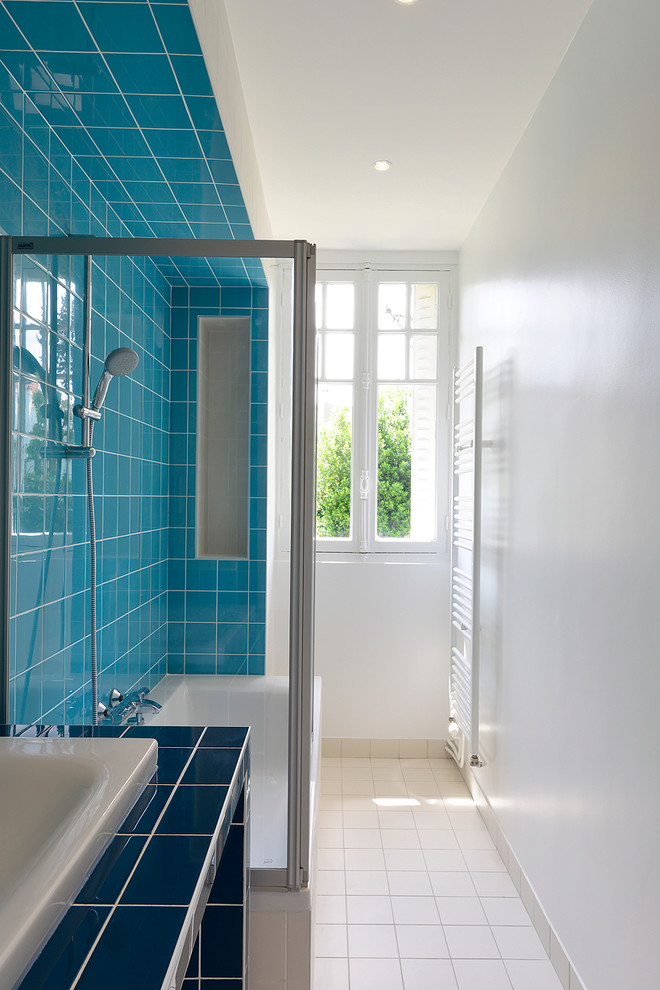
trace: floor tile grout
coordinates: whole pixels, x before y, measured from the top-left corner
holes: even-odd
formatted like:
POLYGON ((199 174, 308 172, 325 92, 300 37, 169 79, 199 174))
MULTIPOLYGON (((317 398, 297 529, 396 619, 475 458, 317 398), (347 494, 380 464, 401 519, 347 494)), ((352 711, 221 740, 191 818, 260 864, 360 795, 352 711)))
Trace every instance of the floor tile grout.
POLYGON ((321 816, 319 830, 319 892, 317 900, 315 990, 528 990, 536 972, 542 990, 562 990, 530 919, 458 771, 451 759, 412 759, 323 758, 321 776, 321 816), (343 920, 323 921, 324 916, 343 920))

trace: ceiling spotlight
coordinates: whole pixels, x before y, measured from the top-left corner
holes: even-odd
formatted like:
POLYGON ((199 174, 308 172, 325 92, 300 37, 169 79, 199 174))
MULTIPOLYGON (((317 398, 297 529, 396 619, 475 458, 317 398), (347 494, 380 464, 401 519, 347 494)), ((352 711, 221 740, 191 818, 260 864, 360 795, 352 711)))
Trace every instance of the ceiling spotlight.
POLYGON ((403 5, 407 5, 411 4, 415 2, 415 0, 396 0, 396 2, 403 5))
POLYGON ((387 160, 378 160, 373 163, 373 168, 378 171, 386 171, 391 168, 392 163, 387 160))

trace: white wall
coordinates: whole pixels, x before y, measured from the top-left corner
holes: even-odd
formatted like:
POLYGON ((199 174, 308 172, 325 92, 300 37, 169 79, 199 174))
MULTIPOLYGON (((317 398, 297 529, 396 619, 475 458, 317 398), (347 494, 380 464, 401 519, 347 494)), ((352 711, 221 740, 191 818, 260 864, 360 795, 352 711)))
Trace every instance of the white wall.
POLYGON ((323 724, 324 738, 431 739, 445 737, 449 713, 447 693, 448 664, 447 650, 438 645, 448 642, 448 600, 449 563, 388 563, 366 560, 348 563, 318 562, 316 573, 316 637, 315 672, 323 679, 323 724))
POLYGON ((462 255, 462 356, 477 343, 484 344, 488 378, 485 437, 498 441, 485 455, 485 497, 483 722, 486 768, 476 771, 513 849, 588 990, 657 987, 660 971, 658 822, 659 672, 660 467, 657 448, 660 419, 660 7, 655 0, 595 0, 553 83, 469 237, 462 255))
POLYGON ((263 193, 260 173, 257 161, 224 0, 188 0, 226 136, 255 239, 268 239, 273 235, 263 193))

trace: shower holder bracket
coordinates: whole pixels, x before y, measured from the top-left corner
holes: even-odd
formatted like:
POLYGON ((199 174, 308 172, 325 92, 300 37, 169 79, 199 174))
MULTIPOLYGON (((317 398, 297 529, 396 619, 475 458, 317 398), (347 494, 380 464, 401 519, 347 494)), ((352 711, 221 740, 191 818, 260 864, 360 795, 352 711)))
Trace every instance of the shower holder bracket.
POLYGON ((84 420, 86 419, 101 420, 101 412, 99 410, 79 404, 74 406, 73 411, 75 415, 84 420))
POLYGON ((95 456, 96 452, 95 448, 83 445, 70 445, 66 445, 48 446, 43 448, 41 452, 41 456, 46 459, 60 459, 64 458, 81 459, 89 460, 95 456))

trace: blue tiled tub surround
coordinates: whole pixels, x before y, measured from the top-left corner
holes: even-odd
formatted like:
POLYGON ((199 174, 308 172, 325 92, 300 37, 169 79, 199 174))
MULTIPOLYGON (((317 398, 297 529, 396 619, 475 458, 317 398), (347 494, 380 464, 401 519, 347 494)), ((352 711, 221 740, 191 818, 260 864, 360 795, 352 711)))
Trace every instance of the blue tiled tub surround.
MULTIPOLYGON (((73 406, 82 399, 84 258, 15 257, 13 458, 12 487, 10 714, 16 722, 43 720, 55 723, 91 720, 89 590, 90 571, 85 461, 57 458, 65 443, 80 443, 80 424, 73 416, 73 406)), ((167 605, 169 409, 169 285, 152 264, 137 259, 97 258, 92 263, 92 388, 100 376, 105 354, 119 345, 136 349, 141 361, 133 374, 114 383, 95 431, 94 473, 97 533, 99 696, 104 698, 116 683, 126 690, 138 683, 154 684, 166 671, 167 605)))
POLYGON ((168 674, 265 674, 267 434, 268 368, 268 292, 265 288, 225 286, 220 288, 174 287, 172 291, 171 345, 170 464, 168 599, 169 608, 168 647, 168 674), (198 319, 207 316, 245 316, 250 318, 250 454, 248 560, 195 559, 196 428, 198 319))
MULTIPOLYGON (((12 235, 47 235, 252 238, 251 229, 187 3, 109 2, 62 0, 0 0, 0 232, 12 235)), ((99 691, 103 698, 116 683, 124 692, 139 684, 154 685, 167 670, 168 543, 180 563, 178 515, 169 524, 171 293, 178 288, 225 293, 220 312, 246 311, 244 291, 251 293, 255 345, 263 369, 266 344, 263 303, 255 288, 266 285, 259 260, 98 258, 94 262, 92 293, 92 378, 97 380, 106 353, 118 346, 133 347, 141 357, 135 376, 112 387, 96 437, 95 482, 99 544, 99 691)), ((83 258, 18 258, 15 278, 20 284, 15 311, 15 353, 12 511, 15 526, 11 565, 10 718, 16 721, 81 722, 92 720, 89 681, 88 556, 83 462, 63 464, 60 477, 54 461, 42 462, 37 452, 81 439, 71 411, 82 390, 83 258)), ((219 614, 235 606, 246 611, 211 636, 205 610, 196 619, 194 598, 175 624, 192 623, 187 639, 175 640, 174 667, 258 670, 262 662, 265 565, 261 550, 265 499, 265 392, 263 384, 253 406, 253 471, 250 508, 256 542, 248 571, 233 576, 216 565, 212 584, 219 614), (239 601, 219 597, 234 592, 244 597, 239 601)), ((186 585, 174 585, 176 592, 204 590, 193 566, 186 585)))
POLYGON ((217 727, 209 740, 205 727, 158 727, 50 727, 47 731, 65 734, 157 738, 160 760, 169 751, 187 753, 173 784, 162 784, 159 772, 129 814, 60 925, 16 990, 105 990, 170 990, 170 986, 183 987, 186 973, 220 974, 232 981, 224 986, 247 987, 247 959, 246 920, 248 885, 246 864, 250 790, 249 761, 249 729, 227 729, 224 739, 217 727), (196 765, 194 784, 185 781, 186 770, 196 765), (199 766, 195 762, 199 754, 207 754, 199 766), (210 770, 203 767, 213 753, 210 770))

